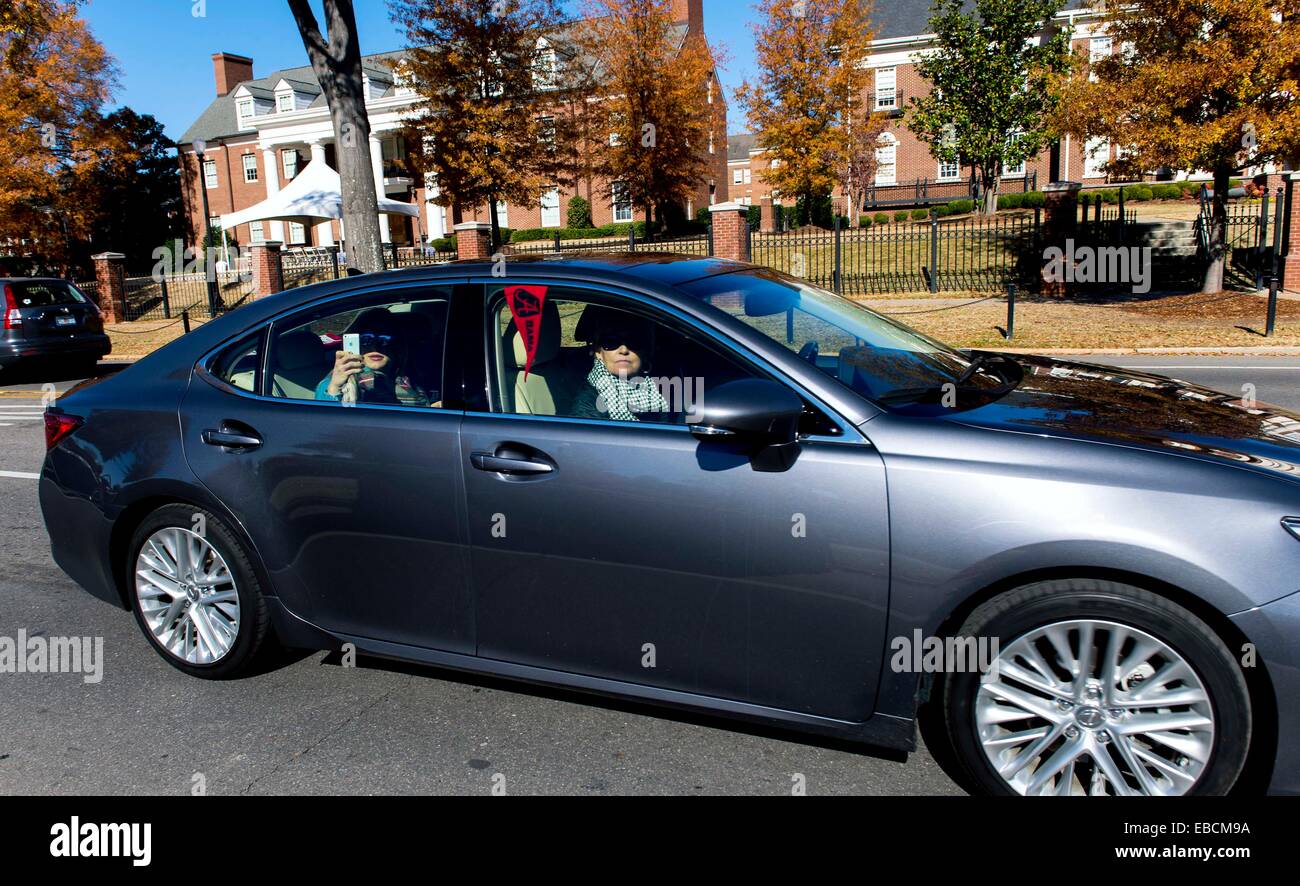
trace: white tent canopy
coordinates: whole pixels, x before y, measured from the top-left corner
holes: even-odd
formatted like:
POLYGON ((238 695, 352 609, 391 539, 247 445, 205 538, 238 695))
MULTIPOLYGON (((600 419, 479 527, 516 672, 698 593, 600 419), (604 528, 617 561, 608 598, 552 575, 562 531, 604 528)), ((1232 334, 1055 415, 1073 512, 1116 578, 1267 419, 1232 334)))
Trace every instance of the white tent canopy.
MULTIPOLYGON (((244 210, 220 216, 220 225, 225 230, 230 230, 241 224, 258 221, 277 220, 287 221, 301 218, 340 219, 342 215, 341 180, 339 174, 321 159, 308 164, 288 185, 266 200, 244 210)), ((419 208, 415 205, 378 196, 379 212, 419 217, 419 208)))

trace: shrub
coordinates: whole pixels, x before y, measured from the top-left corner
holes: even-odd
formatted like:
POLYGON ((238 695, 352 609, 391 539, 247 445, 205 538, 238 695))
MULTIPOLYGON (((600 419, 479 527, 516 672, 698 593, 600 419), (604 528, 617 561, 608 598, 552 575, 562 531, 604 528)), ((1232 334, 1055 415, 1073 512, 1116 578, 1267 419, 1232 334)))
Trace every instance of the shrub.
POLYGON ((888 214, 884 212, 877 212, 873 217, 874 223, 878 225, 887 225, 890 220, 888 214))
POLYGON ((910 215, 909 210, 899 210, 894 213, 894 222, 902 222, 907 221, 910 215))
POLYGON ((439 252, 457 252, 457 242, 455 236, 436 239, 429 241, 428 245, 432 248, 439 252))
POLYGON ((1043 192, 1033 191, 1023 194, 1024 201, 1023 205, 1027 208, 1037 208, 1045 205, 1045 196, 1043 192))
POLYGON ((1019 193, 1008 193, 998 195, 997 207, 999 210, 1006 209, 1014 209, 1023 207, 1024 194, 1019 193))
POLYGON ((590 203, 583 197, 576 195, 571 197, 568 203, 566 224, 569 229, 589 229, 593 227, 590 203))
POLYGON ((707 206, 701 206, 696 212, 695 222, 709 223, 711 215, 710 208, 707 206))
POLYGON ((748 206, 747 213, 747 221, 750 228, 757 230, 761 224, 761 206, 756 204, 748 206))
POLYGON ((1181 198, 1183 192, 1178 186, 1170 184, 1157 184, 1150 187, 1154 198, 1163 200, 1172 199, 1177 199, 1181 198))
POLYGON ((1124 189, 1125 201, 1145 202, 1153 199, 1153 192, 1151 187, 1146 185, 1135 185, 1124 189))
POLYGON ((859 218, 859 226, 863 228, 868 228, 872 226, 873 220, 871 216, 863 214, 859 218))
POLYGON ((948 212, 945 214, 954 215, 973 212, 975 204, 973 200, 969 199, 951 200, 947 205, 948 212))
POLYGON ((929 214, 928 210, 923 208, 916 208, 911 211, 911 218, 915 221, 921 221, 927 219, 929 214))

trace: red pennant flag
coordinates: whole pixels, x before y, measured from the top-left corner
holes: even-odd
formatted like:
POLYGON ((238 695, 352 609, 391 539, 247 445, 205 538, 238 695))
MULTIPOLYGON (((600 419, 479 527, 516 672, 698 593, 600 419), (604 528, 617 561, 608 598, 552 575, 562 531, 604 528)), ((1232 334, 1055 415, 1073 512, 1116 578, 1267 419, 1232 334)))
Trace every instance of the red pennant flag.
POLYGON ((527 379, 539 345, 543 311, 548 287, 540 286, 514 285, 505 287, 505 296, 517 329, 520 333, 526 352, 525 379, 527 379))

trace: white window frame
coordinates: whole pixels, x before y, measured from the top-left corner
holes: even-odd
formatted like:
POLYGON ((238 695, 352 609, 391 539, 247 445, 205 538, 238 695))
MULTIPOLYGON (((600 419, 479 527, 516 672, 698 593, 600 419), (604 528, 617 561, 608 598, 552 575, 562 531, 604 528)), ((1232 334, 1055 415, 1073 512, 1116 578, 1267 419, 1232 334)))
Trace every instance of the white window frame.
POLYGON ((241 156, 241 161, 245 183, 255 183, 259 181, 259 177, 256 154, 251 153, 246 153, 241 156))
POLYGON ((1088 58, 1090 70, 1089 75, 1089 82, 1097 82, 1096 71, 1091 69, 1095 63, 1111 55, 1113 48, 1113 42, 1111 36, 1092 36, 1089 41, 1089 54, 1088 58))
POLYGON ((256 109, 255 100, 251 98, 244 98, 237 101, 237 113, 240 124, 242 125, 256 116, 256 109))
POLYGON ((893 110, 898 108, 897 95, 897 66, 887 66, 875 68, 875 105, 878 110, 893 110))
POLYGON ((1097 137, 1085 140, 1084 149, 1083 178, 1104 178, 1105 174, 1100 167, 1110 160, 1110 143, 1108 139, 1097 137))
POLYGON ((290 112, 296 109, 295 97, 293 92, 283 92, 276 96, 277 113, 285 113, 290 112), (286 108, 286 99, 288 105, 286 108))
POLYGON ((264 225, 262 221, 254 221, 249 223, 250 231, 250 242, 255 243, 260 243, 265 241, 264 225))
POLYGON ((504 201, 497 201, 497 217, 499 227, 504 228, 509 228, 508 202, 504 201))
POLYGON ((288 222, 288 229, 289 241, 291 245, 302 245, 306 243, 306 228, 301 222, 288 222))
POLYGON ((217 164, 214 159, 207 159, 203 161, 203 173, 205 189, 212 190, 219 187, 219 178, 217 164))
POLYGON ((615 223, 633 222, 634 217, 634 209, 630 199, 625 199, 626 185, 622 182, 613 182, 611 186, 611 202, 612 218, 615 223), (624 198, 620 198, 620 193, 624 194, 624 198))
POLYGON ((545 228, 562 228, 561 201, 560 189, 557 185, 542 191, 540 199, 540 214, 541 226, 545 228), (553 205, 548 205, 548 197, 553 197, 553 205), (553 213, 553 221, 548 221, 548 213, 553 213))
POLYGON ((876 170, 874 182, 877 186, 897 185, 897 161, 898 139, 890 133, 886 132, 881 134, 877 140, 876 157, 876 170), (887 169, 889 174, 884 174, 887 169))
POLYGON ((299 152, 295 149, 287 149, 281 152, 281 161, 283 176, 287 182, 297 177, 299 169, 298 165, 299 157, 299 152), (290 165, 290 158, 292 158, 292 165, 290 165))
POLYGON ((958 160, 950 161, 939 160, 937 163, 937 170, 936 181, 941 182, 961 181, 961 166, 958 160), (949 174, 945 174, 945 167, 949 168, 953 171, 949 174))

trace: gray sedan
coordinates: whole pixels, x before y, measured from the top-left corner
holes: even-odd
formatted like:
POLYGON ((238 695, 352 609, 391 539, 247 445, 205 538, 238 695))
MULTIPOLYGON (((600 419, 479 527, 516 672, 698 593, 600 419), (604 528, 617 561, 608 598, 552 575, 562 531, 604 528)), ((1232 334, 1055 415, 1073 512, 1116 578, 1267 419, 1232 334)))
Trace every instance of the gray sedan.
POLYGON ((972 792, 1034 795, 1221 794, 1233 789, 1300 793, 1300 416, 1163 377, 1036 357, 955 350, 837 296, 771 270, 719 260, 645 254, 511 261, 502 277, 487 263, 468 262, 355 277, 281 293, 223 315, 116 375, 81 384, 50 409, 40 498, 56 562, 91 593, 133 611, 149 643, 181 672, 214 680, 244 674, 275 646, 342 649, 674 706, 897 749, 915 749, 919 723, 933 751, 972 792))

